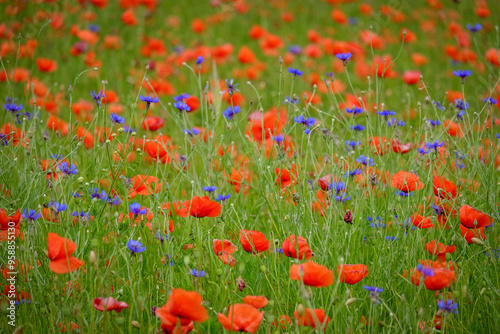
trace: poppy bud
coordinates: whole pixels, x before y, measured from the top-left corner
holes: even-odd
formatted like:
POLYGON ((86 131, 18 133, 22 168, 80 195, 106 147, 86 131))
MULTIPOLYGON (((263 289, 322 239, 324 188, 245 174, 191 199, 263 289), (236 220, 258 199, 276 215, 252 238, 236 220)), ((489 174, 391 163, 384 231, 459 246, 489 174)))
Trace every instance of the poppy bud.
POLYGON ((69 316, 71 314, 71 310, 67 307, 63 307, 62 309, 62 313, 66 316, 69 316))
POLYGON ((237 285, 240 292, 246 287, 245 284, 244 280, 240 277, 239 277, 237 278, 236 279, 236 285, 237 285))
POLYGON ((96 263, 96 253, 92 250, 89 255, 89 260, 90 264, 91 264, 95 265, 96 263))
POLYGON ((299 317, 303 316, 305 312, 305 309, 303 305, 301 304, 300 303, 297 307, 297 313, 299 317))
POLYGON ((344 217, 344 221, 349 224, 352 224, 353 217, 351 211, 349 210, 348 209, 344 217))
POLYGON ((139 322, 134 320, 134 321, 131 322, 132 326, 139 329, 140 327, 140 326, 139 322))
POLYGON ((186 266, 189 265, 190 261, 190 257, 189 256, 185 256, 184 259, 184 263, 186 266))
POLYGON ((140 295, 137 299, 136 304, 138 310, 141 314, 144 310, 145 306, 145 302, 143 297, 141 296, 140 295))
POLYGON ((76 317, 79 313, 80 315, 81 308, 82 307, 78 304, 75 304, 73 308, 73 316, 76 317))
POLYGON ((123 325, 125 321, 124 317, 119 316, 114 319, 116 324, 119 326, 122 326, 123 325))
POLYGON ((217 276, 222 276, 223 272, 222 269, 218 268, 215 272, 217 276))
POLYGON ((348 299, 347 300, 345 303, 347 307, 348 306, 352 304, 357 301, 357 298, 350 298, 348 299))
POLYGON ((477 238, 473 237, 472 239, 471 237, 471 241, 476 244, 482 246, 484 246, 485 245, 483 241, 477 238))
POLYGON ((260 270, 264 273, 266 273, 267 269, 266 266, 262 265, 260 268, 260 270))

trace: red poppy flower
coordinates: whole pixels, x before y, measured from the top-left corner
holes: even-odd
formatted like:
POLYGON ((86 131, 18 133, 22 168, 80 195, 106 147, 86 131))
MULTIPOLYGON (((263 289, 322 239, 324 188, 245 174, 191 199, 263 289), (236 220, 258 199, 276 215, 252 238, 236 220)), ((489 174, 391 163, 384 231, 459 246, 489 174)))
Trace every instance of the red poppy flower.
POLYGON ((288 328, 291 324, 292 322, 289 316, 283 314, 278 317, 278 319, 274 319, 272 325, 276 327, 276 328, 280 327, 284 330, 288 328), (279 325, 278 323, 279 320, 279 325))
POLYGON ((413 85, 417 83, 420 79, 420 72, 418 71, 407 70, 403 75, 402 78, 405 83, 409 85, 413 85))
POLYGON ((410 142, 405 144, 401 144, 397 138, 393 139, 392 144, 393 151, 396 153, 404 154, 410 152, 412 148, 413 144, 413 143, 410 142))
POLYGON ((434 240, 432 240, 432 241, 426 244, 426 248, 430 255, 436 255, 438 259, 442 262, 446 260, 445 256, 447 252, 451 254, 456 250, 456 246, 452 245, 450 246, 446 246, 443 244, 434 240))
POLYGON ((49 233, 47 238, 48 248, 48 256, 51 262, 49 266, 51 270, 57 274, 62 274, 71 272, 77 269, 83 265, 82 261, 76 258, 71 256, 75 251, 76 249, 76 244, 68 239, 66 239, 54 233, 49 233))
POLYGON ((424 282, 427 289, 433 291, 440 290, 450 285, 452 280, 455 276, 453 271, 443 268, 431 268, 434 274, 431 276, 426 276, 424 282))
POLYGON ((391 181, 391 187, 407 193, 422 189, 424 188, 424 184, 422 183, 417 175, 404 171, 399 171, 392 176, 391 181))
POLYGON ((179 321, 180 321, 181 326, 189 326, 194 322, 204 322, 209 318, 206 310, 202 304, 202 296, 198 293, 194 291, 186 291, 180 288, 172 289, 172 291, 167 302, 164 306, 156 310, 155 315, 159 317, 162 323, 165 327, 176 326, 179 321))
POLYGON ((103 299, 99 298, 95 298, 93 301, 93 307, 97 310, 102 312, 105 311, 109 312, 110 311, 115 311, 119 313, 124 309, 129 308, 128 304, 122 301, 120 302, 115 299, 111 297, 108 297, 103 299))
POLYGON ((390 143, 388 139, 384 137, 372 137, 370 140, 370 144, 374 150, 374 153, 380 156, 382 156, 387 153, 389 152, 389 145, 390 143))
POLYGON ((225 329, 231 331, 240 332, 255 333, 258 329, 261 323, 263 318, 264 312, 260 312, 254 307, 250 305, 244 304, 234 304, 229 306, 229 311, 227 316, 221 313, 217 314, 218 319, 225 329))
POLYGON ((133 199, 137 195, 149 196, 159 192, 161 189, 162 185, 157 177, 144 175, 139 175, 132 177, 131 180, 133 183, 133 185, 129 192, 129 196, 133 199))
POLYGON ((286 238, 282 245, 284 253, 287 257, 297 258, 302 261, 303 259, 308 260, 312 257, 312 252, 310 249, 306 239, 300 236, 297 239, 297 244, 295 235, 291 235, 291 236, 286 238), (299 253, 297 254, 297 248, 299 253))
POLYGON ((355 284, 362 280, 363 278, 368 276, 368 267, 363 264, 356 264, 352 265, 348 264, 342 264, 337 267, 340 282, 345 283, 351 284, 355 284))
POLYGON ((282 189, 290 186, 291 185, 296 183, 298 175, 297 174, 297 165, 293 164, 290 170, 277 168, 275 170, 277 177, 275 184, 280 186, 282 189))
POLYGON ((228 240, 222 240, 214 239, 213 242, 213 249, 215 253, 219 258, 222 261, 226 264, 233 266, 236 264, 236 260, 230 255, 239 249, 233 243, 228 240))
POLYGON ((468 244, 472 244, 473 243, 472 238, 476 238, 480 240, 485 240, 484 227, 475 229, 473 228, 471 229, 466 227, 461 224, 459 225, 462 237, 464 237, 468 244))
POLYGON ((9 217, 4 209, 0 209, 0 242, 4 241, 8 241, 10 237, 15 239, 21 235, 22 239, 22 233, 20 230, 20 225, 19 223, 21 218, 21 214, 19 209, 12 215, 9 217), (14 229, 13 233, 9 233, 9 227, 14 229))
POLYGON ((435 224, 431 223, 431 218, 429 217, 424 217, 419 214, 415 212, 412 216, 411 219, 411 223, 412 221, 413 225, 419 228, 424 229, 431 228, 435 226, 433 225, 435 224))
POLYGON ((42 72, 49 73, 55 71, 57 68, 57 62, 53 60, 45 58, 37 58, 36 61, 37 66, 40 71, 42 72))
POLYGON ((280 134, 285 125, 287 120, 287 113, 285 110, 281 110, 273 109, 263 114, 259 113, 254 113, 250 114, 249 118, 250 122, 246 129, 246 134, 250 140, 257 141, 255 142, 261 143, 275 135, 280 134))
POLYGON ((325 324, 330 322, 330 317, 325 316, 325 311, 321 309, 315 309, 305 308, 303 315, 299 315, 297 309, 294 313, 295 318, 296 316, 298 326, 308 326, 314 328, 318 325, 325 324))
POLYGON ((221 206, 218 202, 210 200, 208 196, 201 197, 195 196, 190 200, 186 201, 182 203, 183 208, 178 212, 181 217, 186 217, 189 215, 197 218, 210 217, 216 217, 220 215, 221 211, 221 206))
POLYGON ((291 266, 290 271, 290 279, 295 280, 302 280, 305 285, 316 287, 326 287, 332 284, 334 280, 334 276, 332 272, 326 267, 315 263, 311 261, 309 261, 302 264, 295 264, 291 266))
MULTIPOLYGON (((328 191, 328 185, 332 183, 332 175, 330 174, 328 174, 318 179, 318 183, 323 191, 328 191)), ((333 181, 335 181, 335 178, 333 178, 333 181)))
POLYGON ((447 180, 443 177, 438 176, 434 176, 433 179, 433 190, 435 195, 443 199, 448 199, 455 198, 457 189, 456 185, 452 182, 448 180, 447 180))
POLYGON ((152 116, 154 117, 146 117, 142 125, 143 130, 156 131, 164 126, 165 121, 163 118, 156 116, 152 116))
POLYGON ((258 253, 266 251, 269 249, 269 242, 263 233, 258 231, 248 230, 241 230, 239 234, 239 238, 243 248, 246 252, 253 253, 258 253))
POLYGON ((262 296, 255 296, 247 295, 246 297, 242 298, 244 303, 248 305, 250 305, 257 309, 264 307, 268 304, 268 299, 262 296))
POLYGON ((460 209, 459 214, 459 218, 461 223, 464 227, 477 229, 480 228, 485 227, 490 225, 492 221, 491 217, 482 212, 475 209, 468 205, 463 205, 460 209))

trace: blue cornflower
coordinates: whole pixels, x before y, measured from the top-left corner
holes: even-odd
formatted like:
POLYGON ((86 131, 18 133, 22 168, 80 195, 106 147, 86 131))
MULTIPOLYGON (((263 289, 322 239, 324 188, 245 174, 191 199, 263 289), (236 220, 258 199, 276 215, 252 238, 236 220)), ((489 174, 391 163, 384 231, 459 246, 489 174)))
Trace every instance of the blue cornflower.
POLYGON ((311 129, 310 128, 306 128, 304 131, 305 134, 308 135, 311 133, 311 129))
POLYGON ((294 98, 293 97, 291 98, 287 96, 286 98, 285 96, 285 100, 284 103, 287 104, 285 103, 292 104, 297 104, 301 101, 300 100, 298 97, 294 98))
POLYGON ((237 114, 240 112, 240 108, 239 106, 235 106, 233 107, 229 107, 225 110, 222 112, 223 116, 230 120, 237 114))
POLYGON ((378 111, 377 113, 378 115, 386 117, 391 116, 396 114, 396 112, 388 110, 381 110, 383 111, 378 111))
POLYGON ((341 201, 343 203, 344 203, 349 200, 351 199, 351 197, 347 195, 345 194, 347 193, 343 193, 339 195, 337 195, 336 194, 335 199, 338 203, 339 202, 341 201))
POLYGON ((434 204, 433 203, 432 208, 435 214, 436 213, 437 215, 441 215, 444 214, 444 210, 438 206, 434 204))
POLYGON ((379 288, 374 286, 369 286, 363 285, 364 289, 369 290, 367 291, 379 293, 383 291, 383 288, 379 288))
POLYGON ((109 197, 107 200, 108 204, 110 205, 114 205, 116 206, 120 204, 121 202, 121 200, 119 196, 115 195, 114 198, 109 197))
POLYGON ((168 241, 169 240, 169 236, 168 234, 164 234, 159 232, 158 231, 155 237, 155 238, 160 240, 161 244, 162 243, 166 240, 168 241))
POLYGON ((352 171, 348 172, 345 173, 344 177, 352 177, 356 175, 360 175, 362 174, 362 170, 357 168, 352 171))
POLYGON ((68 166, 68 162, 64 161, 63 161, 59 163, 58 167, 60 171, 64 174, 68 176, 77 174, 78 171, 75 165, 71 163, 71 167, 68 166))
POLYGON ((425 267, 421 264, 420 263, 417 267, 420 272, 425 276, 423 277, 431 277, 435 275, 434 271, 433 271, 432 267, 425 267))
POLYGON ((90 23, 88 26, 88 29, 91 31, 96 33, 99 32, 100 28, 98 25, 90 23))
POLYGON ((373 158, 368 158, 367 156, 361 155, 355 160, 355 161, 366 166, 372 166, 376 164, 373 162, 373 158))
POLYGON ((306 127, 310 127, 314 125, 316 121, 314 118, 310 117, 307 118, 307 120, 304 116, 300 115, 300 116, 294 118, 294 121, 299 124, 301 124, 306 127))
POLYGON ((135 216, 139 215, 143 215, 147 213, 147 208, 141 209, 141 205, 138 203, 131 203, 129 207, 131 214, 132 212, 135 216))
POLYGON ((196 62, 196 63, 198 66, 202 64, 204 60, 204 57, 202 56, 198 56, 196 62))
POLYGON ((346 184, 341 181, 337 181, 339 182, 327 183, 327 187, 328 191, 332 191, 335 190, 335 193, 339 193, 347 188, 347 184, 346 184))
POLYGON ((361 142, 360 141, 348 140, 345 142, 347 147, 349 147, 347 148, 351 147, 353 151, 354 150, 356 146, 360 146, 361 144, 361 142))
POLYGON ((67 205, 62 203, 59 203, 54 201, 50 201, 48 204, 49 209, 50 208, 57 214, 61 212, 66 210, 67 209, 67 205))
POLYGON ((226 92, 226 90, 231 97, 233 95, 235 91, 239 92, 240 90, 235 87, 239 84, 238 83, 234 84, 233 82, 235 81, 232 79, 227 79, 225 80, 227 88, 227 89, 222 92, 223 95, 226 92))
POLYGON ((125 118, 118 115, 119 114, 111 113, 110 118, 113 124, 121 124, 125 123, 125 118))
POLYGON ((207 192, 213 192, 218 189, 217 188, 216 186, 204 186, 201 188, 207 192))
POLYGON ((290 68, 289 67, 288 72, 294 75, 294 78, 298 76, 302 76, 303 73, 304 72, 297 69, 290 68))
POLYGON ((51 154, 50 157, 57 160, 61 160, 65 157, 63 155, 57 154, 51 154))
POLYGON ((224 195, 220 194, 219 193, 218 197, 215 198, 216 201, 220 201, 224 202, 231 197, 231 194, 224 195))
POLYGON ((21 121, 20 117, 23 116, 25 117, 29 120, 31 120, 32 116, 32 114, 28 112, 23 112, 25 113, 16 113, 16 119, 19 125, 20 123, 21 125, 21 121))
POLYGON ((435 121, 431 119, 427 121, 429 122, 429 124, 433 127, 440 125, 441 125, 441 122, 438 120, 435 121))
POLYGON ((484 98, 483 101, 485 103, 490 104, 492 105, 497 103, 498 101, 494 99, 491 97, 486 97, 488 98, 484 98))
POLYGON ((345 66, 347 65, 347 61, 352 57, 352 54, 349 52, 345 53, 340 53, 336 54, 336 58, 343 61, 343 65, 345 66))
POLYGON ((283 134, 279 134, 275 136, 272 136, 273 141, 275 141, 278 145, 282 143, 284 139, 284 135, 283 134))
POLYGON ((149 109, 151 103, 157 103, 159 102, 159 98, 158 97, 154 98, 150 97, 151 96, 146 96, 140 95, 139 99, 144 102, 146 102, 146 108, 149 109))
POLYGON ((421 155, 425 155, 429 153, 431 151, 424 149, 426 148, 417 148, 417 150, 421 155))
POLYGON ((470 32, 475 33, 481 30, 482 29, 482 25, 478 23, 475 24, 471 26, 472 25, 468 24, 466 26, 467 28, 470 32))
POLYGON ((175 102, 184 102, 184 100, 189 98, 189 95, 187 93, 183 93, 177 96, 174 96, 173 98, 175 102))
POLYGON ((496 135, 497 139, 500 139, 500 133, 497 133, 496 135))
POLYGON ((81 194, 77 192, 73 193, 70 193, 70 197, 71 196, 74 198, 81 198, 81 194))
POLYGON ((0 140, 2 144, 2 145, 7 146, 8 146, 8 136, 4 134, 0 134, 0 140))
POLYGON ((400 120, 396 122, 396 125, 401 127, 405 126, 405 124, 404 120, 400 120))
POLYGON ((90 189, 90 190, 91 199, 98 198, 96 199, 100 199, 100 195, 99 190, 98 188, 92 188, 94 189, 90 189))
POLYGON ((4 104, 5 111, 9 111, 13 113, 21 111, 23 108, 22 104, 17 105, 13 103, 8 103, 4 104))
POLYGON ((413 192, 406 193, 406 192, 399 190, 397 190, 396 193, 396 195, 404 197, 408 197, 413 195, 413 192))
POLYGON ((95 92, 95 91, 91 91, 90 94, 96 103, 100 108, 101 104, 101 99, 106 96, 105 95, 101 90, 97 95, 95 92))
POLYGON ((276 251, 275 252, 279 255, 284 254, 284 252, 283 248, 278 248, 274 250, 276 251))
POLYGON ((292 53, 294 55, 300 55, 302 51, 302 48, 300 46, 296 45, 291 45, 288 49, 290 53, 292 53))
POLYGON ((398 238, 393 236, 386 236, 386 241, 393 241, 398 240, 398 238))
POLYGON ((463 117, 462 117, 465 113, 465 111, 464 110, 460 110, 459 113, 456 114, 456 116, 458 120, 462 120, 463 122, 463 117))
POLYGON ((350 114, 358 115, 362 113, 363 113, 364 110, 363 109, 359 107, 354 105, 351 109, 347 108, 346 107, 346 112, 350 114))
POLYGON ((87 219, 91 216, 88 215, 90 214, 83 211, 79 212, 77 211, 73 211, 75 212, 71 212, 71 216, 78 218, 83 218, 85 220, 89 220, 87 219))
POLYGON ((133 134, 131 133, 135 132, 137 131, 133 128, 129 128, 131 127, 124 125, 126 126, 122 126, 123 131, 126 133, 133 134))
POLYGON ((193 128, 190 130, 188 129, 184 129, 183 132, 188 135, 193 136, 198 135, 201 131, 199 129, 193 128))
POLYGON ((205 277, 205 271, 203 270, 198 271, 197 269, 192 269, 188 272, 192 275, 196 277, 201 277, 201 278, 205 277))
POLYGON ((465 81, 465 78, 471 75, 473 73, 469 70, 457 70, 453 71, 453 73, 456 77, 460 77, 461 79, 462 85, 465 81))
MULTIPOLYGON (((332 80, 333 80, 334 76, 333 72, 328 72, 324 74, 332 80)), ((326 80, 325 78, 325 83, 328 87, 328 83, 327 85, 326 80)))
POLYGON ((439 109, 439 110, 444 111, 446 110, 446 107, 442 105, 441 104, 440 102, 436 101, 433 100, 432 103, 433 105, 439 109))
POLYGON ((350 129, 355 131, 359 131, 359 132, 364 130, 365 128, 365 126, 358 124, 354 126, 349 127, 351 128, 350 129))
POLYGON ((29 210, 29 212, 25 211, 27 210, 25 209, 22 215, 23 218, 28 220, 29 222, 33 222, 37 220, 41 217, 41 213, 40 213, 35 210, 29 210))
POLYGON ((457 314, 458 312, 457 307, 458 309, 458 303, 453 303, 453 300, 449 299, 445 302, 444 300, 439 300, 437 303, 438 306, 440 310, 443 310, 445 314, 454 313, 452 314, 457 314))
POLYGON ((186 103, 182 102, 175 102, 174 105, 175 108, 179 110, 179 112, 187 111, 185 112, 187 112, 191 110, 189 106, 186 103))
POLYGON ((433 143, 429 143, 431 142, 426 143, 425 146, 426 148, 431 149, 437 150, 438 147, 442 147, 445 143, 444 142, 440 142, 437 140, 433 143))
POLYGON ((127 246, 131 252, 131 254, 132 256, 138 253, 144 252, 147 249, 138 241, 134 240, 130 240, 127 242, 127 246))

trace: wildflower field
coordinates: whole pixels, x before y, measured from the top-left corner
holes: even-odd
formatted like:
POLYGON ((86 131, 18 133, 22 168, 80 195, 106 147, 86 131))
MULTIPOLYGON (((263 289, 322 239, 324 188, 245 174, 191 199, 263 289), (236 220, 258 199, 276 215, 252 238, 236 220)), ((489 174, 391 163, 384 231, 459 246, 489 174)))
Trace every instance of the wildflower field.
POLYGON ((500 177, 500 2, 492 0, 388 0, 210 0, 200 1, 134 0, 1 0, 0 5, 0 89, 4 112, 0 114, 0 333, 8 333, 398 333, 497 333, 500 327, 500 177))

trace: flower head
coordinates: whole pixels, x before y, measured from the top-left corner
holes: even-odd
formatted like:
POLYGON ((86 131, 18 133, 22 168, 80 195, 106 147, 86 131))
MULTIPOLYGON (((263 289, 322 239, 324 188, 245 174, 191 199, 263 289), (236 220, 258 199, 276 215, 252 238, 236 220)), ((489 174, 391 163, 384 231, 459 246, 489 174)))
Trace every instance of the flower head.
POLYGON ((4 106, 5 110, 14 113, 21 111, 23 108, 22 104, 17 105, 14 103, 5 103, 4 106))
POLYGON ((234 84, 233 82, 235 81, 232 79, 227 79, 225 80, 227 88, 227 89, 222 92, 223 95, 226 92, 226 90, 231 97, 233 95, 235 91, 239 92, 240 90, 235 87, 239 84, 238 83, 234 84))
POLYGON ((470 32, 475 33, 481 30, 482 29, 482 25, 478 23, 475 24, 471 26, 472 25, 468 24, 466 26, 467 28, 470 32))
POLYGON ((204 60, 204 57, 202 56, 198 56, 196 62, 196 63, 198 66, 202 64, 204 60))
POLYGON ((77 174, 78 171, 75 165, 73 164, 72 163, 70 167, 68 163, 69 162, 63 161, 59 163, 58 167, 59 169, 64 175, 68 176, 77 174))
POLYGON ((140 253, 145 251, 147 249, 138 241, 134 240, 130 240, 127 242, 127 246, 131 252, 131 255, 135 255, 136 253, 140 253))
POLYGON ((130 212, 134 214, 135 215, 143 215, 147 213, 147 209, 145 208, 141 209, 141 205, 138 203, 133 203, 128 207, 130 208, 130 212))
POLYGON ((105 95, 101 90, 97 95, 95 92, 95 91, 91 91, 90 94, 91 96, 99 107, 101 106, 101 99, 106 96, 105 95))
POLYGON ((217 188, 216 186, 204 186, 201 188, 207 192, 213 192, 218 189, 217 188))
POLYGON ((437 303, 439 309, 443 311, 444 311, 445 314, 454 313, 452 314, 457 314, 458 312, 457 307, 458 309, 458 303, 453 303, 453 300, 449 299, 447 301, 441 300, 440 299, 437 303))
POLYGON ((201 278, 205 277, 205 271, 203 270, 198 271, 197 269, 192 269, 188 272, 192 275, 196 277, 201 277, 201 278))
POLYGON ((362 113, 363 113, 364 110, 361 108, 354 105, 351 109, 347 108, 346 107, 346 112, 350 114, 358 115, 362 113))
POLYGON ((336 54, 336 58, 343 61, 343 65, 345 66, 347 65, 347 61, 352 57, 352 54, 349 52, 345 53, 340 53, 336 54))
POLYGON ((148 109, 151 103, 157 103, 159 102, 159 98, 158 97, 154 98, 150 97, 151 96, 146 96, 140 95, 139 99, 144 102, 146 102, 146 105, 148 109))
POLYGON ((219 202, 224 202, 231 197, 231 194, 229 194, 225 195, 219 194, 217 198, 214 199, 219 202))
POLYGON ((41 213, 34 210, 29 210, 29 212, 25 209, 22 215, 23 218, 28 220, 29 222, 33 222, 37 220, 41 217, 41 213))
POLYGON ((121 124, 125 123, 125 118, 118 115, 119 114, 111 113, 110 118, 113 124, 121 124))
POLYGON ((453 73, 456 77, 460 77, 463 85, 464 81, 465 83, 465 78, 471 75, 473 73, 469 70, 457 70, 453 71, 453 73))
POLYGON ((234 117, 234 115, 238 114, 240 112, 240 108, 239 106, 235 106, 233 107, 229 107, 225 110, 222 112, 223 116, 230 120, 234 117))
POLYGON ((294 78, 298 76, 302 76, 303 73, 304 72, 297 69, 289 68, 288 71, 289 73, 293 74, 294 78))
POLYGON ((377 113, 378 115, 386 117, 391 116, 396 114, 396 112, 388 110, 381 110, 383 111, 378 111, 377 113))

